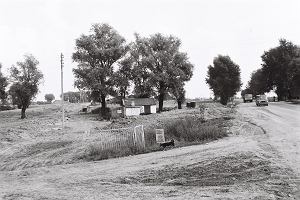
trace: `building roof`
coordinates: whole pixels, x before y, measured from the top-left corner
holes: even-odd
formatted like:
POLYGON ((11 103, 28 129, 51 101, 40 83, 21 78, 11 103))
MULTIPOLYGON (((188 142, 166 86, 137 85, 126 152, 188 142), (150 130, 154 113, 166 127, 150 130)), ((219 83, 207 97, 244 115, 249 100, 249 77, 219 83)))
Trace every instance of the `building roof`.
POLYGON ((126 98, 128 99, 124 99, 124 103, 125 107, 132 107, 139 106, 152 105, 156 105, 156 102, 154 98, 126 98))

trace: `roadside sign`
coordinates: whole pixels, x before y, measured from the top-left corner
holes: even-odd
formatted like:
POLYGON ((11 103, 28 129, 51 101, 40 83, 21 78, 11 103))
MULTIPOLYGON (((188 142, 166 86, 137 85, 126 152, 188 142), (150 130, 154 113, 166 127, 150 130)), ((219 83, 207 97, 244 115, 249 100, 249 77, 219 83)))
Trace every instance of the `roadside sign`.
POLYGON ((164 133, 164 129, 156 129, 156 142, 159 143, 164 143, 165 141, 164 133))

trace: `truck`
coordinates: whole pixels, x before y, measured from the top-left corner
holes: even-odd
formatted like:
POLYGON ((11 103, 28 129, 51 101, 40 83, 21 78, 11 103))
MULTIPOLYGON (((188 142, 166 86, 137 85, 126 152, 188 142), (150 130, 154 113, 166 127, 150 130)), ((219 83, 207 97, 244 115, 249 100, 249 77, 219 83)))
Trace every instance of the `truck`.
POLYGON ((249 101, 250 102, 254 101, 253 100, 253 95, 251 94, 245 94, 243 98, 244 102, 245 103, 249 101))

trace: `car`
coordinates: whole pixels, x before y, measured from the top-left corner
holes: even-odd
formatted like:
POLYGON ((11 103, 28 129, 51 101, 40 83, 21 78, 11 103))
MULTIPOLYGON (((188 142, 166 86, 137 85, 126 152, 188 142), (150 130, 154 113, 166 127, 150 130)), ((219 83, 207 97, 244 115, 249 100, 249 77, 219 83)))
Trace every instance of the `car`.
POLYGON ((256 95, 256 105, 259 106, 268 106, 268 100, 266 96, 267 95, 262 94, 264 95, 256 95))

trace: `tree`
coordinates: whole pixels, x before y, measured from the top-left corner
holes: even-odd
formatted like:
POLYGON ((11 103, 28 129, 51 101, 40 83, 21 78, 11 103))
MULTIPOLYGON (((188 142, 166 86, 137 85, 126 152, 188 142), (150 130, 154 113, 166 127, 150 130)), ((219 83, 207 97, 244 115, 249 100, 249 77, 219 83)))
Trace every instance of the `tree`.
POLYGON ((45 96, 45 100, 49 103, 51 103, 55 98, 56 97, 52 94, 46 94, 45 96))
POLYGON ((7 78, 3 75, 1 71, 2 65, 0 62, 0 99, 2 102, 3 103, 4 103, 7 97, 6 88, 8 86, 8 82, 7 78))
POLYGON ((117 89, 118 96, 120 96, 123 98, 125 98, 126 94, 128 94, 128 89, 130 86, 130 80, 132 80, 132 61, 129 59, 131 58, 127 58, 119 62, 119 68, 114 75, 115 85, 117 89))
POLYGON ((133 78, 135 85, 135 91, 148 91, 148 94, 153 90, 158 97, 159 105, 159 112, 163 111, 163 101, 165 96, 171 89, 172 82, 176 79, 179 82, 183 83, 191 79, 193 72, 193 66, 188 60, 187 54, 179 51, 179 49, 181 42, 178 38, 171 36, 164 36, 158 32, 157 34, 153 35, 148 38, 142 38, 136 35, 136 40, 134 44, 131 52, 133 60, 133 78))
POLYGON ((185 100, 185 93, 184 84, 173 84, 171 88, 171 91, 172 93, 175 97, 178 105, 178 109, 182 109, 182 104, 185 100))
POLYGON ((262 55, 262 71, 263 75, 267 80, 267 88, 270 89, 275 88, 275 91, 278 97, 278 100, 282 100, 291 97, 291 87, 292 83, 291 74, 289 74, 289 68, 290 64, 294 59, 299 57, 299 48, 291 42, 284 39, 280 39, 279 42, 279 46, 278 46, 267 51, 262 55))
POLYGON ((252 93, 254 96, 265 93, 265 92, 269 92, 271 88, 268 88, 267 78, 264 75, 262 69, 259 69, 253 72, 252 72, 250 80, 248 83, 248 89, 252 91, 252 93))
POLYGON ((208 72, 207 76, 206 81, 210 88, 213 92, 215 96, 219 96, 220 98, 220 102, 224 105, 226 105, 228 101, 229 97, 231 97, 235 95, 240 89, 241 85, 240 74, 240 67, 232 61, 230 57, 229 56, 225 56, 219 55, 219 56, 215 58, 214 57, 213 66, 208 66, 208 72))
POLYGON ((71 103, 79 103, 80 101, 80 92, 74 92, 70 91, 65 93, 64 94, 64 101, 67 101, 71 103))
POLYGON ((299 98, 300 94, 300 58, 298 57, 299 58, 294 58, 289 65, 288 68, 287 72, 288 76, 288 86, 290 90, 290 98, 299 98))
POLYGON ((113 65, 126 53, 127 49, 124 38, 117 33, 112 27, 107 24, 94 24, 91 29, 92 34, 88 35, 81 35, 81 37, 76 40, 76 50, 72 57, 74 61, 78 63, 78 67, 72 70, 75 76, 75 86, 79 89, 85 89, 90 90, 94 92, 98 92, 100 96, 102 108, 106 108, 106 99, 107 95, 115 95, 115 91, 114 86, 115 85, 113 65))
POLYGON ((41 82, 43 78, 43 74, 42 73, 37 67, 39 63, 32 55, 25 55, 24 58, 25 58, 24 62, 17 62, 17 66, 12 66, 10 70, 10 75, 12 82, 12 84, 9 90, 9 94, 12 96, 13 102, 17 104, 20 109, 21 107, 21 118, 23 119, 26 117, 25 112, 32 100, 36 95, 38 92, 38 87, 41 82))

